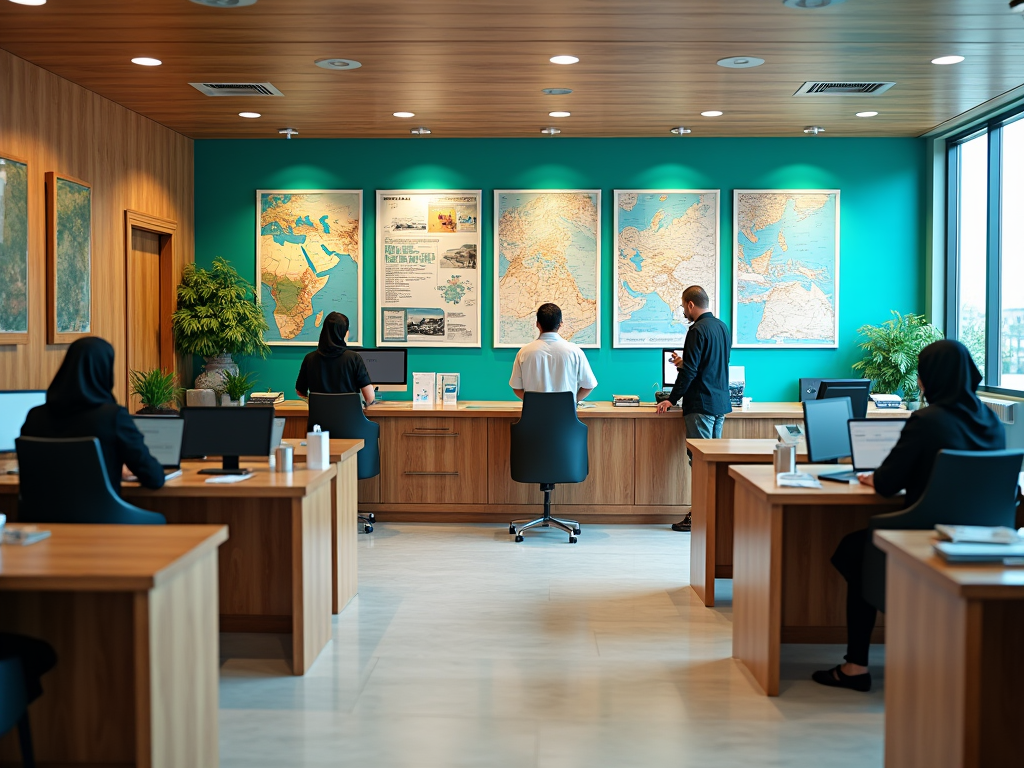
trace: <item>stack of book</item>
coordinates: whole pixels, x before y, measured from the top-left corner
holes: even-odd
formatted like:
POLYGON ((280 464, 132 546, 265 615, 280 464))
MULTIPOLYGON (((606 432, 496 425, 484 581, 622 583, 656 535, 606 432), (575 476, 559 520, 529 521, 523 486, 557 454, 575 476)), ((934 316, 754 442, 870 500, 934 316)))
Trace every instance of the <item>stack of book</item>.
POLYGON ((273 405, 284 401, 284 392, 269 392, 252 392, 248 397, 248 403, 252 405, 260 405, 264 406, 273 405))
POLYGON ((934 545, 936 553, 949 563, 985 563, 1024 564, 1024 537, 1011 528, 1003 527, 937 525, 936 530, 942 540, 934 545))
POLYGON ((613 395, 613 405, 623 407, 639 407, 640 403, 640 398, 636 395, 613 395))

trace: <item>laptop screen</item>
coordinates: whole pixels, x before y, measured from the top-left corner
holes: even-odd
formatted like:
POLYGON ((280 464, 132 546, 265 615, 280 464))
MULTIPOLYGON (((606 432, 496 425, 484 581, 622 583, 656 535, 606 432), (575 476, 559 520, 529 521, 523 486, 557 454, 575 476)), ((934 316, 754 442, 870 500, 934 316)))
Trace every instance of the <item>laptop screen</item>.
POLYGON ((182 440, 184 427, 184 420, 180 418, 166 417, 132 417, 135 425, 143 435, 146 446, 153 457, 165 468, 177 468, 180 464, 182 440))
POLYGON ((896 444, 906 423, 906 419, 854 419, 849 422, 850 440, 853 466, 857 472, 873 471, 881 465, 896 444))

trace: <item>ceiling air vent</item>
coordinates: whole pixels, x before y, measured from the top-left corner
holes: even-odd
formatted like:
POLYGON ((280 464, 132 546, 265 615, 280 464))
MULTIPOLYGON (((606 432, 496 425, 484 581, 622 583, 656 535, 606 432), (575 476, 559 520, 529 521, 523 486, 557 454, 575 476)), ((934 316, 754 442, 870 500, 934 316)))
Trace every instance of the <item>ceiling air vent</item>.
POLYGON ((284 96, 282 92, 268 82, 262 83, 188 83, 207 96, 215 97, 232 96, 284 96))
POLYGON ((793 96, 806 96, 827 94, 832 95, 881 94, 894 86, 896 82, 805 82, 796 92, 793 96))

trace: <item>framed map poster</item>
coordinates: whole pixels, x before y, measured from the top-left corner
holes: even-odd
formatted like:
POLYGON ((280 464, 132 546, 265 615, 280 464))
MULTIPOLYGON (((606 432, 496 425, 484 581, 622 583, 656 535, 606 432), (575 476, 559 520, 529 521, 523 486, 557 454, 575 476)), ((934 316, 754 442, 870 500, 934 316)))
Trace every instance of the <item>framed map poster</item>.
POLYGON ((377 292, 377 345, 412 347, 481 347, 481 324, 480 213, 483 193, 479 190, 377 190, 376 288, 377 292))
POLYGON ((28 340, 28 167, 26 163, 9 156, 0 156, 0 345, 27 344, 28 340))
POLYGON ((91 334, 91 187, 85 182, 48 171, 45 175, 46 216, 47 312, 47 344, 69 343, 91 334))
POLYGON ((495 262, 494 299, 494 347, 499 348, 519 348, 537 338, 536 311, 541 304, 552 302, 560 307, 563 315, 562 336, 584 348, 600 348, 601 307, 600 272, 601 194, 600 190, 495 190, 494 258, 495 262))
POLYGON ((834 348, 838 347, 840 190, 734 190, 733 297, 733 346, 737 348, 834 348))
POLYGON ((316 346, 325 316, 335 311, 345 314, 350 320, 349 343, 356 347, 362 343, 361 322, 362 294, 362 190, 257 190, 256 268, 259 302, 269 328, 263 339, 270 345, 297 346, 316 346))
POLYGON ((688 327, 680 304, 682 291, 693 284, 703 287, 709 296, 711 310, 717 316, 719 309, 720 254, 719 190, 614 190, 614 225, 616 248, 614 259, 614 321, 613 346, 625 348, 682 348, 688 327))

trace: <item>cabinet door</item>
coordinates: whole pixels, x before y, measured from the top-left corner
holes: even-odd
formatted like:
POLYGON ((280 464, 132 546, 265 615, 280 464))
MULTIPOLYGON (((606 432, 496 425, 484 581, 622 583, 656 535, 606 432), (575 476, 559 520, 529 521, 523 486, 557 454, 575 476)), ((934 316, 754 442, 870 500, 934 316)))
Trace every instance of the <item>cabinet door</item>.
POLYGON ((795 424, 803 426, 803 418, 799 416, 788 419, 770 418, 726 418, 723 430, 723 438, 744 439, 778 439, 778 433, 775 428, 778 425, 795 424))
POLYGON ((484 418, 397 417, 382 420, 382 460, 381 495, 383 503, 438 503, 459 504, 486 503, 487 465, 487 426, 484 418))
POLYGON ((685 424, 681 418, 664 417, 657 419, 637 419, 635 423, 635 474, 636 478, 635 505, 689 505, 691 501, 691 473, 685 446, 686 435, 685 424))

